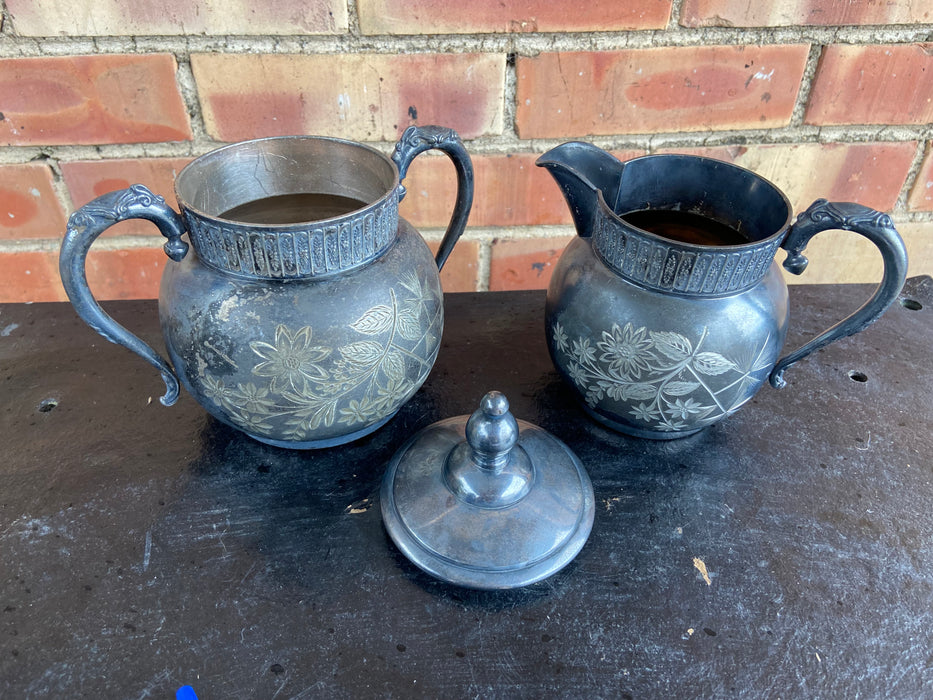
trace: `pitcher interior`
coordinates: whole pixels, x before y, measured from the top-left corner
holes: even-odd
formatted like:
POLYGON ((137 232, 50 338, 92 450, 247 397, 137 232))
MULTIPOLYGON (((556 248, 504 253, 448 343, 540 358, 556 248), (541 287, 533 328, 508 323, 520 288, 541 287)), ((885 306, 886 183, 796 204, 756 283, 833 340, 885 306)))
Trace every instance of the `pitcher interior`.
POLYGON ((379 152, 361 144, 329 138, 296 136, 270 138, 238 143, 218 149, 198 158, 183 169, 176 178, 175 189, 180 205, 208 217, 268 225, 285 225, 332 218, 375 204, 395 190, 398 183, 397 169, 391 160, 379 152))
POLYGON ((648 156, 631 160, 623 168, 618 194, 614 203, 606 201, 615 214, 624 218, 629 213, 662 210, 697 215, 728 227, 740 235, 732 244, 755 243, 783 233, 790 223, 792 212, 786 196, 770 182, 750 171, 732 164, 708 158, 673 154, 648 156))

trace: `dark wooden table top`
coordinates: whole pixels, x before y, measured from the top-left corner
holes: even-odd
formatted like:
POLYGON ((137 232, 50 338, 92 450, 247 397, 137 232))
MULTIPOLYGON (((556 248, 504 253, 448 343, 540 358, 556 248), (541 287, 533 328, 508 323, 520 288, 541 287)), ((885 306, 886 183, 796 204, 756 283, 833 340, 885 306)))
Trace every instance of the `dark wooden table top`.
MULTIPOLYGON (((298 453, 262 445, 212 419, 187 396, 171 409, 160 406, 161 379, 143 360, 99 338, 64 304, 0 305, 0 697, 171 698, 182 685, 192 685, 199 698, 518 697, 931 697, 933 683, 933 280, 915 277, 901 300, 873 327, 816 354, 789 371, 786 390, 764 389, 734 417, 690 439, 656 443, 613 434, 584 417, 550 365, 544 342, 542 292, 449 294, 443 348, 426 385, 387 427, 355 445, 298 453), (538 424, 570 445, 594 481, 597 512, 591 539, 571 566, 540 584, 509 592, 477 592, 445 585, 420 572, 396 550, 383 529, 376 495, 389 457, 415 430, 442 418, 471 412, 490 388, 506 392, 516 417, 538 424)), ((792 287, 791 346, 812 335, 860 304, 870 291, 862 286, 792 287)), ((155 302, 117 302, 106 305, 118 321, 160 346, 155 302)))

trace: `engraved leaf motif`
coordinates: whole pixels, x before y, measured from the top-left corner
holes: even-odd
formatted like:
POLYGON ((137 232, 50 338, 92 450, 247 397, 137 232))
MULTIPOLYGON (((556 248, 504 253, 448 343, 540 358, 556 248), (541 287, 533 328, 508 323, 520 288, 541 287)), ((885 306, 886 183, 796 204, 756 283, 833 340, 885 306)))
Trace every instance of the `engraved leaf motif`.
POLYGON ((649 383, 632 383, 624 385, 624 389, 623 394, 626 399, 632 399, 641 401, 653 399, 657 396, 658 390, 655 386, 649 383))
POLYGON ((295 420, 291 419, 284 422, 283 431, 283 436, 285 439, 298 440, 304 439, 307 433, 307 428, 304 420, 295 420))
POLYGON ((338 421, 352 426, 365 425, 397 409, 414 393, 428 375, 439 348, 439 331, 443 321, 439 285, 425 282, 413 273, 406 273, 401 284, 410 294, 404 292, 401 305, 394 289, 389 288, 386 303, 373 305, 347 327, 366 337, 335 347, 312 345, 312 326, 292 328, 280 323, 275 328, 274 339, 269 332, 248 344, 258 358, 251 374, 267 381, 244 381, 230 386, 204 372, 204 394, 219 406, 234 424, 257 434, 268 434, 289 440, 309 440, 315 430, 323 426, 331 427, 338 421), (416 378, 406 376, 413 370, 419 374, 416 378))
POLYGON ((331 401, 320 405, 308 418, 308 425, 311 430, 318 429, 322 424, 328 428, 334 423, 337 401, 331 401))
POLYGON ((433 295, 423 282, 421 278, 412 271, 408 271, 399 278, 402 286, 414 294, 412 301, 416 301, 420 304, 430 299, 433 295))
POLYGON ((654 347, 659 351, 672 360, 679 362, 686 360, 692 354, 693 350, 692 345, 688 338, 680 334, 673 332, 659 332, 651 331, 650 335, 654 343, 654 347))
POLYGON ((398 352, 390 352, 383 361, 382 368, 386 376, 393 382, 398 382, 402 380, 405 374, 405 362, 403 356, 398 352))
POLYGON ((693 367, 698 371, 706 375, 719 375, 731 370, 737 369, 737 365, 720 354, 713 352, 702 352, 697 354, 693 361, 693 367))
POLYGON ((664 394, 671 396, 684 396, 690 394, 700 386, 700 384, 696 382, 680 381, 671 381, 663 389, 664 394))
MULTIPOLYGON (((751 369, 752 372, 756 372, 767 369, 769 370, 773 366, 773 362, 768 357, 761 353, 760 352, 751 369)), ((764 345, 762 351, 764 350, 764 345)))
POLYGON ((419 295, 422 293, 422 285, 420 279, 410 270, 404 273, 400 278, 400 281, 403 287, 419 295))
POLYGON ((394 318, 393 309, 387 305, 376 305, 367 311, 350 326, 355 330, 366 335, 378 335, 385 332, 391 328, 394 318))
POLYGON ((408 340, 419 340, 422 333, 417 310, 413 310, 405 307, 398 315, 396 328, 401 336, 408 340))
POLYGON ((603 398, 604 394, 603 390, 597 385, 593 385, 589 387, 585 397, 586 402, 591 407, 595 407, 598 402, 603 398))
POLYGON ((626 385, 603 380, 599 380, 598 385, 605 392, 608 397, 617 400, 622 399, 626 385))
POLYGON ((383 346, 376 342, 372 341, 360 341, 339 348, 340 352, 347 361, 364 366, 370 366, 376 363, 381 357, 383 353, 383 346))

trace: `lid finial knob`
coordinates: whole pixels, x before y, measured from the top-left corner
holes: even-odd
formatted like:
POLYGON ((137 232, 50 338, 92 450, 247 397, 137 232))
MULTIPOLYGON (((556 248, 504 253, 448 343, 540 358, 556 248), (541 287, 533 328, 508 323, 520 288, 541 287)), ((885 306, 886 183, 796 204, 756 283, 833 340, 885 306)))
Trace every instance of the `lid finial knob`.
POLYGON ((478 467, 499 473, 508 464, 510 454, 518 439, 518 428, 517 421, 509 411, 509 402, 503 393, 496 391, 490 391, 482 398, 479 408, 471 415, 466 426, 466 439, 472 451, 472 459, 478 467))
POLYGON ((497 509, 512 505, 525 497, 533 484, 534 470, 524 450, 518 445, 519 425, 509 410, 509 403, 504 394, 497 391, 490 391, 483 397, 478 408, 469 418, 465 427, 465 440, 452 450, 447 460, 445 475, 448 488, 464 502, 480 508, 497 509))

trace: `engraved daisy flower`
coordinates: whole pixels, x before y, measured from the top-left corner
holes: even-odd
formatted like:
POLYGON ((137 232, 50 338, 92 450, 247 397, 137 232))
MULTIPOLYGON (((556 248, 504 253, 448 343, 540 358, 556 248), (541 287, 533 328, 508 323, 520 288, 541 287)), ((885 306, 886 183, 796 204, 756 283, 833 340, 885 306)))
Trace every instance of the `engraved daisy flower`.
POLYGON ((668 405, 672 414, 682 419, 686 419, 707 409, 692 398, 685 399, 678 399, 673 403, 668 405))
POLYGON ((202 385, 205 396, 218 404, 222 404, 229 397, 230 389, 226 387, 222 379, 217 379, 210 375, 204 375, 202 385))
POLYGON ((319 381, 328 379, 326 371, 316 363, 325 358, 332 352, 330 348, 310 345, 312 332, 310 326, 306 326, 292 333, 285 325, 281 324, 276 328, 274 345, 261 341, 252 341, 249 346, 263 361, 255 365, 252 371, 254 375, 271 378, 271 390, 279 393, 289 388, 299 394, 305 393, 307 381, 319 381))
POLYGON ((587 372, 576 362, 570 362, 567 372, 574 383, 580 386, 586 386, 587 382, 587 372))
POLYGON ((617 324, 613 324, 611 331, 602 331, 602 340, 596 344, 601 351, 600 361, 609 363, 609 371, 618 372, 630 377, 639 378, 642 371, 649 371, 649 363, 654 357, 650 350, 652 343, 645 328, 633 329, 632 323, 627 323, 621 330, 617 324))
POLYGON ((553 340, 559 350, 565 352, 568 345, 568 336, 560 323, 556 322, 553 326, 552 334, 553 340))
POLYGON ((595 362, 595 358, 596 352, 595 348, 591 346, 589 338, 582 338, 572 341, 571 352, 580 362, 595 362))
POLYGON ((644 403, 640 403, 637 407, 633 408, 630 412, 635 418, 646 422, 650 422, 660 417, 653 405, 648 406, 644 403))
POLYGON ((246 413, 265 415, 270 413, 275 404, 273 400, 269 397, 269 389, 266 387, 258 387, 251 382, 246 384, 238 384, 237 388, 232 393, 230 397, 231 402, 235 405, 242 411, 246 413))
POLYGON ((251 434, 268 434, 273 430, 273 426, 266 422, 269 416, 234 411, 229 414, 229 417, 234 424, 251 434))
POLYGON ((360 400, 350 400, 346 407, 341 408, 339 422, 346 424, 365 423, 369 421, 373 414, 373 402, 369 399, 365 397, 360 400))

